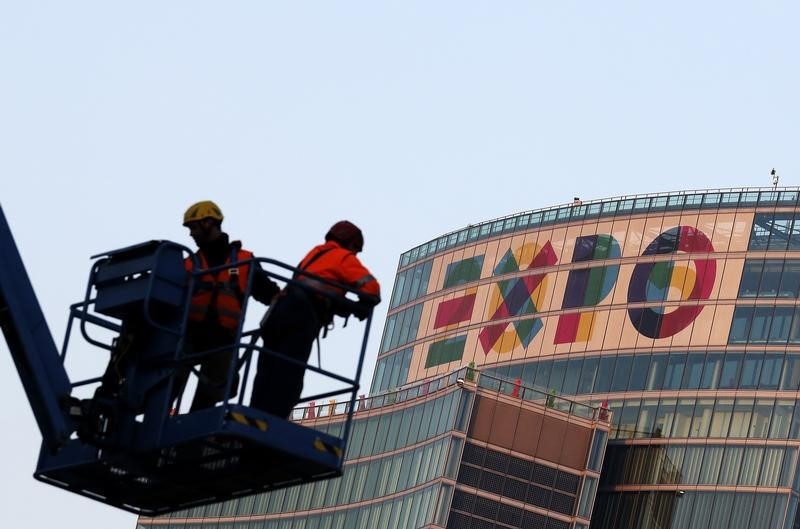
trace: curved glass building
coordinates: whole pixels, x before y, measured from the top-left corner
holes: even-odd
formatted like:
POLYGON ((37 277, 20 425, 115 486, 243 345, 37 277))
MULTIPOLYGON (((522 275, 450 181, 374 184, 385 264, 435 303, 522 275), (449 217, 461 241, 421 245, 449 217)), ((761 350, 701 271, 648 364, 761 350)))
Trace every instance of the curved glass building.
MULTIPOLYGON (((141 526, 202 527, 212 522, 221 527, 277 527, 281 528, 388 527, 512 528, 521 527, 617 529, 795 528, 800 478, 797 453, 800 448, 800 309, 800 189, 771 188, 714 190, 643 195, 582 202, 508 216, 449 233, 401 255, 369 398, 361 402, 348 452, 348 465, 340 481, 308 485, 223 505, 220 512, 176 513, 166 519, 140 519, 141 526)), ((331 429, 338 424, 334 405, 328 410, 302 410, 303 420, 331 429)))

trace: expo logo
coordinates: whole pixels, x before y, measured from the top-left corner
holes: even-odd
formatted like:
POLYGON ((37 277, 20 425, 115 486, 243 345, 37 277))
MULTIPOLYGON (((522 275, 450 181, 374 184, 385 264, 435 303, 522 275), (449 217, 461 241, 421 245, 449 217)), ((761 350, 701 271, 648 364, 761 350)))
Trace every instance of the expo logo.
MULTIPOLYGON (((628 286, 627 300, 629 304, 700 300, 710 297, 716 275, 716 260, 711 258, 700 257, 681 262, 665 261, 636 264, 628 286)), ((536 314, 545 301, 546 274, 536 272, 536 268, 554 265, 557 259, 549 242, 542 247, 525 245, 514 252, 509 250, 494 270, 495 275, 530 269, 532 274, 496 282, 488 314, 490 321, 536 314)), ((568 309, 596 306, 610 294, 618 279, 619 269, 617 265, 590 267, 570 271, 561 308, 568 309)), ((669 312, 663 306, 628 308, 628 315, 631 323, 638 332, 650 338, 667 338, 688 327, 703 310, 702 304, 680 305, 669 312)), ((526 348, 543 326, 538 318, 522 318, 517 321, 489 324, 479 332, 479 340, 486 355, 492 350, 502 353, 510 352, 517 340, 526 348)), ((662 233, 648 244, 641 256, 684 253, 706 254, 714 251, 711 241, 702 231, 690 226, 678 226, 662 233)), ((554 343, 559 344, 589 341, 591 337, 595 315, 594 311, 585 311, 559 315, 554 343)), ((573 263, 621 257, 619 244, 611 235, 599 234, 577 238, 572 258, 573 263)))

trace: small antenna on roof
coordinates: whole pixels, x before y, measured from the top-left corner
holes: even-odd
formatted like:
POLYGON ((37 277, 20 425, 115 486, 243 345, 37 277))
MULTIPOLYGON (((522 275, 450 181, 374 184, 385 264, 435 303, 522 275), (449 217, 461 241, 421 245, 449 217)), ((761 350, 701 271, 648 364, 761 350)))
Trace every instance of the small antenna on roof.
POLYGON ((773 168, 770 173, 772 177, 772 181, 774 188, 778 188, 777 187, 779 180, 779 176, 777 173, 775 168, 773 168))

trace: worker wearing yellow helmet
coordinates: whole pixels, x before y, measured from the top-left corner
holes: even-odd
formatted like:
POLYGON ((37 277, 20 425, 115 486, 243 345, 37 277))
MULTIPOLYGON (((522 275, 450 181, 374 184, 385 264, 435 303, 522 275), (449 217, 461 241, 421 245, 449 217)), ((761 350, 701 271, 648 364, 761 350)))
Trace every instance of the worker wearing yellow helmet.
POLYGON ((218 205, 212 201, 207 200, 196 203, 190 206, 184 214, 183 225, 186 226, 191 222, 198 221, 207 218, 218 220, 221 223, 224 219, 222 212, 218 205))
MULTIPOLYGON (((242 316, 243 295, 246 291, 253 252, 243 249, 240 241, 231 241, 221 227, 224 217, 221 209, 214 201, 204 200, 191 205, 184 214, 183 224, 198 247, 197 252, 184 261, 187 272, 195 274, 186 338, 186 353, 197 354, 203 351, 222 348, 220 352, 203 357, 196 391, 191 407, 191 411, 211 407, 225 398, 224 391, 231 362, 234 358, 235 350, 233 346, 242 316), (208 273, 201 272, 210 269, 208 273)), ((280 289, 258 265, 254 274, 250 292, 255 299, 268 305, 280 289)), ((182 392, 192 367, 185 365, 176 378, 174 397, 182 392)), ((232 389, 232 395, 236 392, 238 385, 238 374, 232 389)))
POLYGON ((221 224, 224 219, 221 209, 213 201, 205 200, 196 203, 190 206, 184 214, 183 225, 190 230, 190 235, 198 246, 201 246, 201 242, 206 243, 217 239, 221 233, 221 224))

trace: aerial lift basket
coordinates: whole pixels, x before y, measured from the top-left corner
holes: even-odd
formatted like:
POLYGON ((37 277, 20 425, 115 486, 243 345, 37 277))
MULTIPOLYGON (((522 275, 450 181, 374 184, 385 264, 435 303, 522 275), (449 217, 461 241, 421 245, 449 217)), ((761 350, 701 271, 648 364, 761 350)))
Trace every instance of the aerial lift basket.
MULTIPOLYGON (((0 207, 0 323, 44 440, 34 477, 42 481, 141 515, 153 515, 341 475, 372 313, 366 317, 354 379, 310 365, 306 367, 342 386, 324 393, 305 396, 305 402, 342 394, 348 395, 347 417, 333 432, 322 432, 244 405, 244 385, 237 398, 227 399, 215 407, 181 415, 172 408, 176 375, 216 350, 186 353, 184 344, 190 292, 198 273, 187 274, 183 260, 192 253, 186 248, 170 241, 152 241, 96 256, 84 299, 71 307, 62 351, 57 350, 4 215, 0 207), (93 377, 71 382, 64 367, 71 339, 77 326, 84 341, 109 353, 93 360, 106 371, 93 377), (93 395, 80 401, 74 395, 93 390, 93 395)), ((245 331, 239 326, 235 343, 237 361, 232 363, 227 382, 226 395, 240 369, 246 382, 253 354, 278 354, 258 346, 258 329, 245 331)), ((283 283, 292 283, 293 267, 262 257, 251 261, 245 305, 255 267, 267 265, 267 273, 283 283)), ((337 302, 347 306, 352 297, 342 296, 337 302)))

